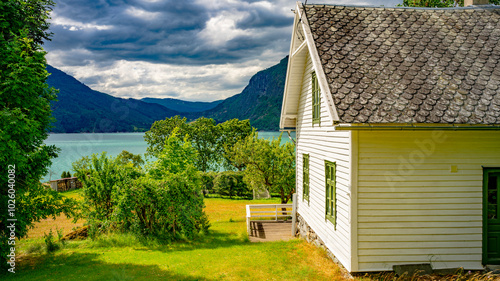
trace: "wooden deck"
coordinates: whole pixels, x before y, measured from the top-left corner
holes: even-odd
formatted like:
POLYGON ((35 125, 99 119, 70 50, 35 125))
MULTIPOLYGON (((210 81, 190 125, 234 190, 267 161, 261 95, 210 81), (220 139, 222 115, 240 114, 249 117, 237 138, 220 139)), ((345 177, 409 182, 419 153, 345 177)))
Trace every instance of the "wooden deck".
POLYGON ((292 230, 292 224, 291 220, 287 221, 250 221, 250 227, 249 238, 251 242, 263 242, 284 240, 288 240, 293 238, 291 234, 292 230))

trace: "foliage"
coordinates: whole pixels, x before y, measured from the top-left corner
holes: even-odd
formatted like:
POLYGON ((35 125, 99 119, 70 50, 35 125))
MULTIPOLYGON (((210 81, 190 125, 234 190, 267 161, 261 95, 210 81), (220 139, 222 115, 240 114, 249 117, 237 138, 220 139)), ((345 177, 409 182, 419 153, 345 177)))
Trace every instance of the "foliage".
POLYGON ((199 174, 193 164, 198 154, 186 137, 182 140, 176 136, 179 129, 174 129, 170 136, 166 139, 156 161, 152 164, 147 166, 147 175, 142 169, 137 160, 142 159, 125 151, 116 158, 109 157, 104 153, 83 158, 73 164, 73 168, 83 184, 84 198, 84 214, 89 224, 89 235, 94 238, 104 231, 115 230, 132 231, 144 236, 152 236, 168 240, 183 238, 190 239, 202 231, 207 230, 209 226, 208 219, 203 210, 204 205, 201 191, 199 174))
POLYGON ((60 248, 56 241, 52 231, 52 229, 50 229, 49 234, 44 234, 44 240, 46 247, 46 249, 47 253, 51 253, 59 249, 60 248))
POLYGON ((71 173, 68 171, 63 171, 61 175, 61 178, 69 178, 71 177, 71 173))
MULTIPOLYGON (((49 13, 54 3, 49 0, 9 0, 0 2, 0 167, 0 237, 4 242, 0 243, 0 257, 4 260, 12 246, 7 243, 10 232, 8 218, 15 218, 15 236, 19 239, 26 236, 28 228, 41 219, 64 212, 69 215, 74 211, 72 207, 74 203, 58 194, 45 189, 40 183, 41 177, 47 173, 52 159, 57 156, 58 149, 54 146, 44 145, 51 118, 50 102, 56 98, 55 90, 46 85, 47 76, 45 54, 41 46, 42 42, 49 39, 48 25, 49 13), (8 208, 8 201, 13 199, 11 206, 16 208, 8 208), (15 192, 8 193, 9 188, 15 192)), ((7 267, 7 263, 1 262, 0 268, 7 267)))
POLYGON ((187 126, 187 118, 180 118, 180 116, 174 116, 176 117, 167 118, 164 120, 160 120, 153 123, 149 131, 146 132, 144 138, 148 144, 147 153, 150 155, 156 156, 162 151, 165 140, 169 137, 175 128, 179 128, 178 129, 177 133, 183 136, 187 134, 186 130, 187 126))
POLYGON ((226 195, 231 198, 234 196, 251 196, 251 191, 246 184, 243 179, 244 175, 243 172, 226 171, 218 174, 215 178, 213 183, 215 192, 221 195, 226 195))
POLYGON ((194 163, 197 159, 198 153, 193 147, 187 136, 184 136, 183 140, 177 137, 179 129, 174 129, 171 135, 164 141, 164 145, 160 153, 157 155, 158 159, 149 170, 149 174, 154 178, 159 180, 172 174, 186 174, 186 176, 191 178, 196 181, 198 180, 197 172, 194 163))
POLYGON ((214 120, 202 117, 188 124, 188 130, 187 130, 189 138, 192 142, 192 144, 198 153, 198 156, 194 163, 198 170, 203 171, 216 170, 219 162, 220 162, 220 155, 217 151, 220 134, 220 128, 216 124, 214 120))
MULTIPOLYGON (((464 7, 464 0, 410 0, 404 0, 402 6, 401 4, 398 6, 411 7, 420 7, 439 8, 460 7, 464 7)), ((500 4, 500 0, 489 0, 489 3, 492 4, 498 5, 500 4)))
POLYGON ((226 152, 229 158, 238 163, 243 163, 246 167, 244 180, 252 189, 257 190, 267 189, 271 192, 279 192, 282 203, 287 203, 291 198, 295 190, 295 148, 293 144, 288 142, 280 145, 282 136, 271 141, 264 139, 259 139, 257 132, 253 132, 252 134, 232 147, 228 148, 226 152))
POLYGON ((224 147, 231 146, 251 133, 252 129, 248 120, 241 121, 236 119, 230 120, 217 125, 213 119, 204 118, 200 118, 190 123, 186 123, 186 118, 181 118, 175 115, 175 117, 157 121, 153 124, 150 131, 146 132, 145 139, 148 144, 148 154, 152 155, 157 157, 163 147, 165 141, 177 127, 177 134, 190 141, 196 150, 198 155, 194 162, 197 169, 204 172, 209 171, 217 171, 221 167, 228 169, 240 169, 244 168, 240 166, 235 167, 224 154, 224 147))
POLYGON ((158 159, 151 167, 147 176, 136 179, 132 183, 122 189, 118 210, 118 218, 124 228, 133 230, 147 236, 152 236, 169 239, 192 238, 201 231, 206 231, 209 226, 208 219, 203 210, 204 205, 200 185, 200 177, 193 164, 197 157, 197 152, 185 136, 183 141, 177 137, 177 128, 172 133, 165 141, 163 149, 158 155, 158 159))
POLYGON ((240 141, 244 139, 252 133, 252 127, 249 120, 244 120, 232 119, 218 125, 220 128, 221 133, 220 138, 220 143, 217 152, 223 156, 222 163, 222 167, 227 170, 232 170, 235 168, 240 171, 241 171, 245 168, 244 164, 233 161, 228 156, 225 152, 228 148, 232 147, 240 141))
POLYGON ((200 177, 202 192, 203 190, 204 195, 206 195, 210 193, 214 193, 214 180, 217 174, 216 172, 200 172, 200 177))
POLYGON ((123 150, 117 157, 121 162, 124 165, 130 163, 135 167, 139 167, 145 163, 140 154, 134 154, 129 152, 125 150, 123 150))
POLYGON ((76 175, 82 183, 84 192, 84 199, 83 207, 84 215, 87 219, 93 231, 99 228, 105 229, 114 224, 112 215, 116 206, 120 189, 130 183, 130 181, 140 176, 141 174, 140 170, 131 163, 123 164, 120 158, 107 157, 106 151, 99 155, 94 154, 90 157, 84 157, 72 164, 76 175))
POLYGON ((131 229, 145 236, 152 236, 168 240, 184 238, 191 239, 195 237, 200 231, 206 231, 209 226, 208 219, 203 210, 204 205, 202 196, 198 186, 182 174, 171 174, 161 180, 156 180, 150 177, 142 177, 134 181, 132 185, 128 186, 124 191, 118 207, 119 217, 123 223, 124 229, 131 229))

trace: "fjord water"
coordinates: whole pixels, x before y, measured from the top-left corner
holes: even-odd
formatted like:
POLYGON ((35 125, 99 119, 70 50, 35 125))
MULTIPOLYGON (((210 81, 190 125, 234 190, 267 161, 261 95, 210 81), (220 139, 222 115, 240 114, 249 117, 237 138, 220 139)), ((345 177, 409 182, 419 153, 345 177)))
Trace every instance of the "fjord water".
MULTIPOLYGON (((54 179, 59 179, 63 171, 70 171, 73 175, 72 163, 80 159, 84 156, 89 156, 95 153, 99 154, 105 150, 109 156, 116 156, 124 150, 128 151, 134 154, 144 154, 147 148, 147 144, 144 140, 144 133, 81 133, 79 134, 52 134, 45 140, 45 144, 50 145, 54 145, 61 149, 58 157, 52 160, 52 164, 46 176, 41 180, 44 182, 54 179)), ((258 132, 260 138, 270 139, 279 137, 280 132, 258 132)), ((282 143, 290 141, 286 133, 284 133, 282 139, 282 143)), ((295 138, 295 133, 291 136, 295 138)))

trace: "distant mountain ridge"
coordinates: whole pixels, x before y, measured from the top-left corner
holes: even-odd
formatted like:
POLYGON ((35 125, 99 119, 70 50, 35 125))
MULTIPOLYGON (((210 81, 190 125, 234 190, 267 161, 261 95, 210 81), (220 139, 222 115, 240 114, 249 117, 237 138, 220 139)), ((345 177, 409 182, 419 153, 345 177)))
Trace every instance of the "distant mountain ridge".
POLYGON ((214 108, 225 100, 221 100, 210 102, 193 102, 176 99, 168 98, 143 98, 140 100, 149 103, 154 103, 159 104, 165 107, 176 111, 183 112, 201 112, 209 110, 214 108))
POLYGON ((232 118, 245 119, 250 119, 251 125, 259 130, 270 131, 279 131, 279 122, 281 111, 284 87, 285 83, 288 60, 288 56, 281 60, 278 64, 257 73, 250 79, 249 83, 240 94, 228 98, 214 108, 196 115, 203 116, 208 118, 212 118, 218 122, 223 122, 232 118))
POLYGON ((288 58, 287 56, 278 64, 255 74, 241 93, 221 101, 207 102, 191 102, 173 99, 167 99, 145 98, 141 100, 117 98, 91 89, 73 77, 49 65, 46 70, 51 74, 47 81, 49 85, 59 90, 58 101, 52 103, 53 115, 56 119, 53 125, 52 132, 56 133, 105 132, 139 132, 149 130, 153 122, 177 115, 193 120, 202 116, 221 122, 235 118, 242 119, 250 119, 251 124, 259 130, 275 131, 279 130, 279 122, 288 58))
POLYGON ((51 74, 47 81, 49 85, 59 90, 58 97, 58 101, 52 102, 53 116, 57 119, 53 124, 52 132, 59 133, 70 133, 93 132, 97 133, 108 132, 131 132, 148 130, 154 121, 181 114, 180 113, 157 104, 148 103, 133 99, 128 99, 118 98, 91 89, 71 76, 49 65, 46 70, 51 74))

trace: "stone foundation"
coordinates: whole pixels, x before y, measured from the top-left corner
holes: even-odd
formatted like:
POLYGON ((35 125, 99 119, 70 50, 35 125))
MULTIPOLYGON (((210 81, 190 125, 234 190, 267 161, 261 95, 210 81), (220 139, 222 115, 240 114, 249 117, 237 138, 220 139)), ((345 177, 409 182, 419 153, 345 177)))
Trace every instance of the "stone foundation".
POLYGON ((325 251, 328 257, 340 267, 343 277, 349 279, 354 279, 353 277, 345 268, 330 250, 326 246, 319 236, 316 234, 302 217, 301 215, 297 213, 296 233, 295 235, 305 240, 309 243, 314 245, 319 248, 325 251))

